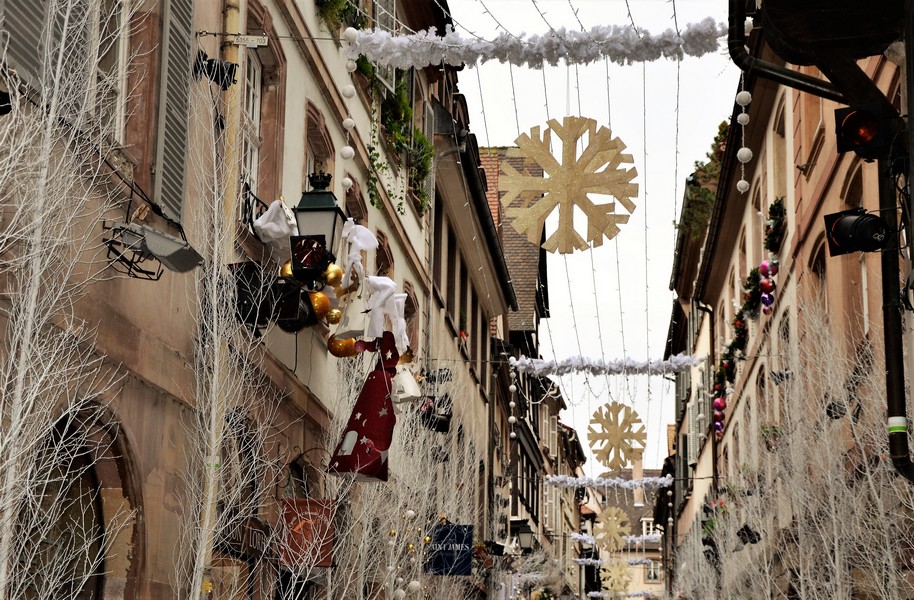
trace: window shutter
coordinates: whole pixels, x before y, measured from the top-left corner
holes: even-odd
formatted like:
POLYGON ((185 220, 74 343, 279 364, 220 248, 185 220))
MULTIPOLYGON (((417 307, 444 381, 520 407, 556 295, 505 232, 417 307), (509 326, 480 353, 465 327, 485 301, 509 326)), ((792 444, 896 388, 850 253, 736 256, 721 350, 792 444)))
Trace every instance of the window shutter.
POLYGON ((157 155, 155 196, 166 217, 180 223, 184 193, 188 124, 190 79, 192 70, 191 55, 193 32, 193 0, 166 0, 164 6, 164 27, 162 43, 162 52, 163 67, 161 81, 159 126, 157 155))
POLYGON ((689 431, 688 432, 688 446, 687 457, 689 466, 697 463, 699 438, 697 413, 698 407, 694 401, 687 404, 687 415, 689 431))
MULTIPOLYGON (((424 102, 423 128, 423 132, 427 139, 434 145, 435 123, 435 111, 431 101, 424 102)), ((433 154, 431 166, 425 183, 427 196, 429 200, 430 205, 435 201, 435 157, 433 154)))
POLYGON ((18 76, 30 86, 40 90, 41 61, 46 43, 43 39, 48 11, 47 0, 0 0, 0 18, 2 18, 2 41, 8 65, 17 72, 18 76))

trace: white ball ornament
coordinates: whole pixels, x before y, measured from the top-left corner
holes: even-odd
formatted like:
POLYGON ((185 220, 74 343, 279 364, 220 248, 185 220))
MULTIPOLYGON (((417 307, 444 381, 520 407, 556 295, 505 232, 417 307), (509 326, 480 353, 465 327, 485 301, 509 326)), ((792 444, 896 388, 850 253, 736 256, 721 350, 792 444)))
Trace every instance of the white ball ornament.
POLYGON ((396 580, 395 580, 398 585, 403 583, 404 582, 404 578, 402 577, 397 577, 396 580))
POLYGON ((356 89, 354 85, 349 84, 343 86, 340 90, 341 94, 346 98, 353 98, 356 94, 356 89))
POLYGON ((407 591, 414 593, 420 590, 421 586, 420 582, 416 580, 411 580, 407 586, 407 591))
POLYGON ((743 180, 742 179, 737 182, 736 186, 738 191, 742 193, 744 193, 748 191, 750 186, 748 182, 749 181, 743 180))
POLYGON ((355 43, 358 37, 358 32, 355 28, 351 27, 347 27, 343 33, 343 37, 347 42, 351 44, 355 43))
POLYGON ((405 516, 410 519, 411 519, 415 518, 417 513, 414 510, 410 509, 406 511, 405 516))
POLYGON ((341 158, 348 160, 353 158, 355 154, 354 150, 351 146, 343 146, 340 150, 340 154, 341 158))
POLYGON ((508 418, 508 422, 513 425, 514 424, 518 421, 517 420, 513 415, 508 418))
POLYGON ((516 385, 512 384, 508 387, 509 392, 514 393, 518 390, 517 389, 516 385))
POLYGON ((394 592, 393 597, 396 600, 401 600, 406 597, 406 593, 403 589, 399 589, 394 592))
POLYGON ((353 180, 349 177, 344 177, 341 181, 342 186, 346 190, 348 190, 352 188, 354 184, 353 180))
POLYGON ((356 61, 352 60, 347 60, 346 65, 346 70, 351 73, 356 71, 358 67, 356 61))
POLYGON ((516 406, 516 402, 512 400, 509 403, 510 408, 515 408, 516 406))
POLYGON ((740 106, 744 107, 749 105, 751 103, 752 97, 750 92, 744 90, 737 93, 736 98, 736 103, 740 106))
POLYGON ((510 438, 512 439, 516 439, 517 435, 516 432, 512 431, 510 434, 510 438))
POLYGON ((741 113, 737 115, 737 122, 738 124, 743 126, 747 125, 750 121, 750 117, 748 113, 741 113))
POLYGON ((355 126, 355 120, 350 117, 345 118, 342 123, 343 128, 347 130, 347 131, 352 130, 355 126))
POLYGON ((745 28, 745 34, 748 35, 750 34, 754 27, 753 19, 751 17, 747 17, 745 20, 744 30, 745 28))
POLYGON ((750 148, 744 147, 737 150, 737 159, 742 163, 747 163, 751 161, 753 157, 753 154, 750 148))

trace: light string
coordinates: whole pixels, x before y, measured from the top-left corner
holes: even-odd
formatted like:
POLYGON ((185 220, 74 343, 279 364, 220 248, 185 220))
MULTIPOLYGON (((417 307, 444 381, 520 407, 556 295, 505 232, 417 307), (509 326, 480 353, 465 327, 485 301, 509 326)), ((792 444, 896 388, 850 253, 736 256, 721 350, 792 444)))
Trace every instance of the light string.
POLYGON ((597 26, 582 32, 561 27, 544 34, 517 36, 505 30, 492 40, 469 39, 450 27, 441 36, 435 29, 402 35, 396 35, 381 29, 356 30, 349 27, 344 35, 348 39, 355 37, 350 51, 383 65, 402 69, 442 64, 473 66, 493 60, 541 70, 544 64, 555 66, 561 61, 567 64, 588 64, 604 58, 620 64, 655 61, 662 58, 681 59, 685 56, 698 57, 718 51, 720 38, 727 32, 726 25, 708 17, 702 21, 688 24, 680 35, 671 28, 656 36, 643 31, 633 32, 630 26, 597 26))
POLYGON ((590 477, 580 477, 560 475, 546 476, 543 481, 545 485, 568 489, 587 488, 632 490, 641 488, 650 491, 671 486, 675 479, 670 475, 659 477, 646 477, 639 479, 629 479, 618 477, 605 478, 601 477, 594 478, 590 477))
POLYGON ((662 375, 683 372, 701 364, 705 359, 682 353, 663 360, 643 361, 625 358, 606 361, 583 356, 566 358, 561 361, 529 358, 523 355, 517 358, 511 357, 509 361, 510 367, 520 373, 532 374, 537 376, 560 375, 581 372, 597 375, 623 375, 628 374, 651 375, 662 375))

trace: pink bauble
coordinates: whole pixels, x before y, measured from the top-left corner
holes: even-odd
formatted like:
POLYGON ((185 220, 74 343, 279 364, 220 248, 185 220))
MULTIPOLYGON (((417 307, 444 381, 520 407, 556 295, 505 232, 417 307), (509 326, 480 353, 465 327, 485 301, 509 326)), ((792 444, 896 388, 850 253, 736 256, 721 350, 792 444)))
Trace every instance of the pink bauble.
POLYGON ((772 259, 769 264, 769 276, 773 277, 777 275, 779 270, 779 261, 776 259, 772 259))
POLYGON ((723 412, 715 410, 713 414, 713 418, 714 422, 721 422, 724 420, 725 416, 723 412))
POLYGON ((762 308, 762 312, 766 315, 771 315, 773 312, 773 307, 771 306, 763 306, 762 308))
POLYGON ((759 274, 763 277, 768 277, 770 273, 770 266, 768 261, 764 259, 760 264, 758 268, 759 274))
POLYGON ((716 398, 713 402, 713 406, 714 410, 719 411, 724 411, 727 407, 727 403, 724 397, 716 398))
POLYGON ((776 289, 776 285, 774 281, 768 278, 764 278, 759 281, 759 290, 763 293, 771 293, 776 289))

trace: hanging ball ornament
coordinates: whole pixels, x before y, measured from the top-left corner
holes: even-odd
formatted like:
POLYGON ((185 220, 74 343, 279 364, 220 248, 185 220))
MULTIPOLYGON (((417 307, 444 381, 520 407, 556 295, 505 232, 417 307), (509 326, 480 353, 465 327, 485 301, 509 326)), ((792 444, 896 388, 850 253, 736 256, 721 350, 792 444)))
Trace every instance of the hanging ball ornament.
POLYGON ((355 28, 351 27, 347 27, 343 33, 343 37, 347 42, 351 44, 355 43, 358 37, 358 32, 355 28))
POLYGON ((749 182, 741 178, 736 185, 738 192, 744 193, 748 191, 750 187, 749 182))
POLYGON ((408 519, 412 519, 416 517, 417 513, 414 510, 410 509, 406 511, 405 515, 408 519))
POLYGON ((719 421, 714 423, 714 428, 716 432, 722 432, 723 428, 724 427, 723 422, 719 421))
POLYGON ((764 278, 769 277, 770 273, 770 264, 768 260, 763 260, 759 265, 758 269, 760 275, 764 278))
POLYGON ((747 126, 750 121, 750 117, 748 113, 740 113, 737 117, 737 123, 742 126, 747 126))
POLYGON ((513 415, 508 418, 508 422, 513 425, 514 424, 518 421, 517 420, 513 415))
POLYGON ((421 586, 420 582, 416 580, 411 580, 407 586, 407 591, 414 593, 420 590, 421 586))
POLYGON ((284 279, 293 279, 292 264, 291 259, 282 264, 280 271, 280 277, 284 279))
POLYGON ((319 319, 322 319, 327 316, 332 307, 328 296, 322 292, 310 292, 309 295, 314 311, 315 316, 319 319))
POLYGON ((713 418, 715 423, 719 423, 723 421, 725 417, 724 413, 721 411, 714 411, 713 416, 713 418))
POLYGON ((512 439, 516 439, 517 435, 516 432, 512 431, 511 433, 510 431, 510 438, 512 439))
POLYGON ((743 147, 738 150, 737 154, 737 158, 739 162, 743 163, 747 163, 751 161, 753 157, 753 154, 750 148, 743 147))
POLYGON ((722 411, 726 409, 727 403, 725 399, 721 397, 717 398, 713 401, 713 406, 714 410, 718 411, 722 411))
POLYGON ((512 384, 508 387, 509 392, 514 393, 518 390, 517 389, 516 385, 512 384))
POLYGON ((342 122, 342 127, 348 131, 354 129, 355 125, 356 124, 354 119, 350 117, 346 117, 342 122))
MULTIPOLYGON (((761 279, 758 284, 759 290, 763 293, 771 293, 775 291, 776 287, 775 282, 771 279, 766 277, 761 279)), ((769 274, 770 272, 770 265, 769 267, 769 274)))
POLYGON ((327 345, 329 353, 334 356, 340 358, 345 358, 354 356, 358 353, 355 347, 355 338, 338 339, 332 334, 328 339, 327 345))
POLYGON ((342 319, 343 314, 341 310, 337 309, 332 309, 327 313, 326 318, 327 322, 332 325, 338 324, 342 319))
POLYGON ((346 64, 346 68, 347 72, 351 73, 356 71, 358 68, 356 61, 349 59, 351 60, 347 60, 346 64))
POLYGON ((760 300, 764 308, 765 307, 771 307, 774 302, 774 298, 773 294, 769 293, 761 293, 760 300))
POLYGON ((343 271, 341 267, 334 263, 330 263, 323 274, 326 284, 332 287, 335 287, 341 284, 343 276, 343 271))
POLYGON ((352 188, 354 184, 354 181, 349 177, 346 177, 342 178, 341 183, 344 189, 348 190, 352 188))
POLYGON ((407 548, 409 552, 413 552, 415 551, 415 547, 413 543, 408 543, 407 546, 407 548))
POLYGON ((389 536, 392 537, 396 536, 397 533, 395 529, 391 529, 389 532, 389 536))
POLYGON ((397 577, 396 580, 395 580, 398 585, 403 583, 404 582, 404 578, 402 577, 397 577))
POLYGON ((746 107, 751 103, 752 97, 750 92, 744 90, 737 93, 735 100, 737 104, 742 107, 746 107))
POLYGON ((766 315, 771 315, 773 312, 773 307, 771 306, 763 306, 762 309, 762 313, 766 315))
POLYGON ((513 409, 514 408, 516 407, 516 402, 512 400, 512 401, 509 402, 509 407, 513 409))
POLYGON ((430 536, 425 536, 423 541, 427 544, 431 543, 432 539, 430 536))
POLYGON ((399 589, 394 592, 393 597, 396 600, 401 600, 405 598, 406 597, 406 593, 403 589, 399 589))
POLYGON ((355 86, 351 84, 343 85, 340 90, 341 94, 346 98, 353 98, 356 94, 356 90, 355 86))
POLYGON ((772 277, 777 275, 779 270, 779 263, 778 259, 774 258, 769 261, 769 273, 772 277))
POLYGON ((355 150, 351 146, 345 145, 340 150, 340 154, 341 158, 348 160, 348 159, 352 159, 355 155, 355 150))

